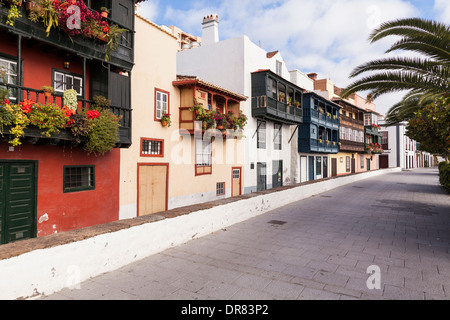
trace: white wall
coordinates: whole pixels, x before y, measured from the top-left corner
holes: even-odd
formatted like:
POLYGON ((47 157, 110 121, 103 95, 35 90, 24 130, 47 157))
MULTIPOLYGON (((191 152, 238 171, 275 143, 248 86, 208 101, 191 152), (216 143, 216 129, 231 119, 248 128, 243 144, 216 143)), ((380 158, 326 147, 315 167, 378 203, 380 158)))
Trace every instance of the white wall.
MULTIPOLYGON (((283 160, 283 181, 285 185, 291 183, 295 177, 291 177, 291 146, 288 142, 292 133, 290 126, 283 124, 282 135, 282 151, 276 151, 273 147, 273 122, 267 122, 266 137, 267 144, 266 149, 257 149, 257 138, 255 134, 257 127, 257 119, 251 117, 252 111, 252 102, 251 73, 261 69, 269 69, 276 73, 276 64, 277 60, 283 63, 282 75, 287 81, 291 81, 291 75, 280 53, 278 53, 271 58, 267 58, 267 52, 255 44, 246 36, 241 36, 185 51, 179 52, 177 56, 177 74, 196 76, 202 79, 232 91, 245 95, 250 98, 244 104, 244 113, 248 116, 249 120, 245 130, 246 137, 244 179, 244 193, 256 192, 257 174, 257 162, 263 162, 267 163, 267 184, 269 188, 272 184, 272 160, 283 160), (251 169, 250 163, 254 163, 254 169, 251 169)), ((292 139, 297 139, 297 135, 292 139)))

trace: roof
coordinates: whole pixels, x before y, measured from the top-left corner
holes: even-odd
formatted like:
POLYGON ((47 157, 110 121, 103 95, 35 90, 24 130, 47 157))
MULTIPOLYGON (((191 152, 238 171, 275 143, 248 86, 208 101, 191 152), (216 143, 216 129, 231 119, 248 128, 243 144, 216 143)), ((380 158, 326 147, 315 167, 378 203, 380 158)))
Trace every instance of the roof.
POLYGON ((177 86, 198 85, 209 89, 213 89, 240 101, 246 101, 249 97, 234 92, 226 89, 217 85, 205 81, 195 76, 178 75, 176 81, 173 81, 173 86, 177 86))
POLYGON ((279 53, 278 49, 277 51, 275 51, 267 53, 267 58, 271 58, 275 56, 275 55, 279 53))

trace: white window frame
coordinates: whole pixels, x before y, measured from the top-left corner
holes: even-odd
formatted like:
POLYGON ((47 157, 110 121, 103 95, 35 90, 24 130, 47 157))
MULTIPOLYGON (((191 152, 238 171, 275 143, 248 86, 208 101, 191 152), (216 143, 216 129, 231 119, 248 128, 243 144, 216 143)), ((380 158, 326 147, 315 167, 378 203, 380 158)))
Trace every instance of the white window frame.
POLYGON ((82 96, 84 88, 83 87, 83 78, 78 76, 73 75, 58 71, 54 71, 53 78, 53 86, 55 90, 55 92, 64 93, 64 91, 71 89, 75 89, 77 92, 77 96, 82 96), (75 88, 74 84, 75 80, 79 81, 79 90, 75 88), (57 80, 58 77, 62 77, 62 84, 61 81, 57 80), (71 80, 71 85, 68 85, 69 79, 71 80))
POLYGON ((169 111, 169 94, 158 90, 156 90, 156 99, 155 97, 156 104, 155 109, 156 107, 156 112, 155 116, 157 120, 161 119, 163 115, 167 114, 169 111))
POLYGON ((208 167, 212 166, 212 141, 209 139, 203 140, 205 139, 197 139, 195 140, 196 154, 196 166, 199 167, 208 167))
MULTIPOLYGON (((7 80, 6 78, 7 84, 19 85, 17 83, 18 76, 16 71, 16 73, 12 73, 13 68, 11 67, 14 65, 17 72, 17 62, 12 60, 1 57, 0 58, 0 66, 6 67, 6 74, 7 80), (15 77, 16 79, 15 84, 13 78, 15 77), (6 63, 6 66, 2 65, 6 63)), ((10 97, 9 95, 9 100, 13 101, 17 101, 17 96, 11 95, 10 97)), ((14 89, 10 89, 10 94, 18 90, 14 89)), ((2 79, 0 79, 0 80, 4 80, 2 79)))

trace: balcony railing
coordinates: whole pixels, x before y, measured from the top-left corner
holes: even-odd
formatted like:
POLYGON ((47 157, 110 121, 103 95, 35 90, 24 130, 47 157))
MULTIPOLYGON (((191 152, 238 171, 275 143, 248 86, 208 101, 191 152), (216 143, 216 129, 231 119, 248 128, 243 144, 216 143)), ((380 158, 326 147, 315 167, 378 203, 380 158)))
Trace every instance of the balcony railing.
POLYGON ((289 106, 288 104, 266 96, 260 96, 252 98, 252 117, 263 118, 273 121, 276 121, 292 125, 299 124, 303 123, 303 109, 295 106, 289 106))
POLYGON ((337 116, 329 115, 320 111, 315 109, 305 108, 303 111, 303 115, 305 123, 306 122, 313 122, 329 127, 337 129, 339 126, 339 117, 337 116))
POLYGON ((338 153, 339 149, 338 142, 334 141, 330 141, 327 143, 326 141, 318 139, 300 138, 299 141, 299 152, 304 153, 314 152, 331 154, 332 153, 338 153))
POLYGON ((365 143, 363 142, 358 142, 347 140, 340 139, 341 146, 340 146, 339 150, 342 151, 362 152, 365 152, 365 143))
MULTIPOLYGON (((14 33, 22 35, 24 38, 37 39, 45 43, 50 44, 55 47, 82 54, 90 59, 105 60, 106 50, 107 46, 105 42, 91 38, 87 38, 82 36, 76 36, 70 37, 57 27, 53 28, 48 36, 44 24, 40 23, 35 23, 28 19, 29 14, 25 9, 25 5, 18 7, 21 17, 14 20, 14 28, 5 23, 7 19, 9 7, 4 5, 0 7, 0 26, 11 29, 14 33)), ((134 31, 110 19, 107 19, 110 25, 117 25, 119 29, 127 30, 118 37, 118 47, 114 50, 112 50, 110 59, 111 63, 131 69, 133 66, 134 57, 133 50, 134 46, 133 37, 134 31)))
MULTIPOLYGON (((25 99, 34 101, 38 103, 45 104, 49 103, 54 104, 61 108, 65 105, 64 103, 63 94, 52 94, 51 97, 46 97, 40 90, 9 84, 5 84, 0 82, 0 86, 5 87, 15 94, 15 96, 10 98, 10 102, 16 104, 24 101, 25 99)), ((129 147, 131 144, 131 109, 117 106, 110 106, 110 110, 120 119, 119 124, 120 124, 119 133, 120 138, 117 147, 129 147)), ((94 101, 83 99, 79 97, 78 99, 78 110, 89 110, 90 106, 94 104, 94 101)), ((68 132, 58 134, 58 139, 63 140, 73 140, 72 134, 68 132)), ((40 135, 40 137, 45 138, 44 136, 40 135)), ((30 132, 34 132, 32 129, 30 132)))

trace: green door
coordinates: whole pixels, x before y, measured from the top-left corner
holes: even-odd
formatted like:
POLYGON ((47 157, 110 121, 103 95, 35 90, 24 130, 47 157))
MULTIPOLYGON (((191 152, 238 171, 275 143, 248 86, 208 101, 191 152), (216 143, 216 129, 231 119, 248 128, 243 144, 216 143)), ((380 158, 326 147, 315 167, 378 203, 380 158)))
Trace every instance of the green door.
POLYGON ((37 166, 35 162, 0 162, 0 244, 4 244, 35 237, 37 228, 36 221, 36 213, 37 177, 36 179, 37 166))

